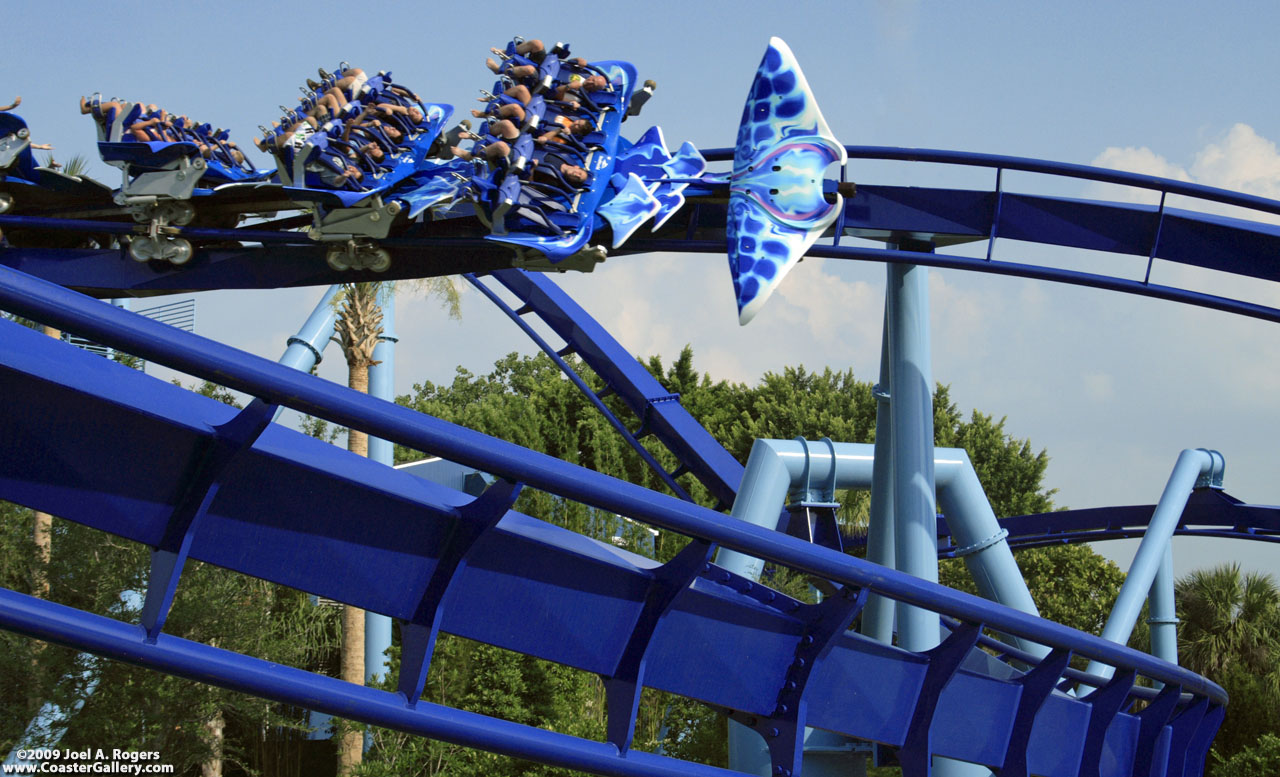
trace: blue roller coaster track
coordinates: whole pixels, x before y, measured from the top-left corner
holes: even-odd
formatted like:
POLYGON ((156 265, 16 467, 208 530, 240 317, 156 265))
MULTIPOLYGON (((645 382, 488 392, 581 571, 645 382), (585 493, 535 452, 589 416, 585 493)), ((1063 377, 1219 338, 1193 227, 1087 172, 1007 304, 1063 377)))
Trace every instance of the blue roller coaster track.
MULTIPOLYGON (((1199 775, 1228 700, 1221 687, 1167 660, 748 521, 736 520, 750 469, 730 455, 636 359, 542 271, 587 270, 610 257, 651 252, 728 252, 742 322, 747 322, 797 260, 810 256, 1004 274, 1155 297, 1280 323, 1280 309, 1150 280, 1155 259, 1272 283, 1280 280, 1280 225, 1165 206, 1168 195, 1280 215, 1280 202, 1178 181, 1029 159, 934 150, 847 146, 836 143, 785 44, 774 39, 753 85, 735 149, 669 151, 656 127, 633 143, 620 135, 637 82, 627 62, 584 63, 575 78, 605 84, 574 102, 556 90, 570 82, 568 48, 528 60, 513 40, 502 67, 532 67, 533 95, 501 98, 519 79, 498 81, 491 115, 468 160, 441 157, 450 106, 425 103, 380 73, 372 87, 420 119, 400 127, 391 165, 343 153, 345 139, 333 126, 277 154, 277 173, 238 162, 218 133, 151 141, 127 140, 129 105, 101 107, 102 155, 125 170, 119 191, 33 166, 22 120, 0 113, 0 308, 253 396, 240 411, 55 341, 10 321, 0 321, 0 383, 5 395, 0 497, 152 547, 152 577, 140 623, 129 623, 0 589, 0 627, 97 655, 375 725, 592 773, 635 776, 741 774, 631 748, 639 689, 652 687, 708 703, 761 735, 773 775, 801 774, 806 726, 896 747, 906 775, 932 774, 934 755, 985 766, 1003 775, 1199 775), (463 273, 565 370, 658 475, 670 494, 657 493, 383 401, 93 300, 211 289, 279 288, 463 273), (171 636, 162 627, 188 557, 396 618, 405 653, 396 693, 362 687, 171 636), (609 692, 608 742, 594 742, 420 701, 435 639, 440 630, 601 675, 609 692), (284 406, 491 474, 497 479, 477 498, 361 458, 271 422, 284 406), (688 547, 665 565, 567 531, 511 509, 525 486, 691 537, 688 547), (995 172, 989 191, 847 183, 859 160, 974 166, 995 172), (999 238, 1147 258, 1144 280, 991 258, 999 238), (1158 206, 1008 192, 1005 170, 1132 186, 1159 193, 1158 206), (856 617, 885 601, 941 615, 945 636, 924 647, 849 631, 856 617), (828 583, 822 603, 806 605, 725 564, 719 548, 774 562, 828 583), (562 358, 573 352, 606 389, 594 394, 562 358), (688 499, 687 479, 697 479, 720 504, 711 510, 688 499), (508 138, 496 119, 514 99, 524 123, 508 138), (639 440, 656 438, 680 464, 668 472, 639 440), (947 246, 987 240, 985 258, 938 253, 947 246), (541 131, 586 120, 556 149, 541 131), (294 213, 238 228, 245 214, 294 213), (1068 666, 1076 656, 1109 670, 1083 672, 1068 666), (598 401, 607 393, 620 398, 623 418, 598 401), (340 518, 357 510, 379 520, 357 525, 340 518), (839 180, 823 180, 828 164, 841 164, 839 180)), ((992 541, 1019 548, 1142 535, 1160 509, 1137 505, 1005 518, 992 541)), ((1205 477, 1178 508, 1171 534, 1278 541, 1280 508, 1244 504, 1205 477)), ((973 553, 950 516, 938 522, 933 557, 973 553)), ((896 374, 890 394, 909 394, 896 374)))

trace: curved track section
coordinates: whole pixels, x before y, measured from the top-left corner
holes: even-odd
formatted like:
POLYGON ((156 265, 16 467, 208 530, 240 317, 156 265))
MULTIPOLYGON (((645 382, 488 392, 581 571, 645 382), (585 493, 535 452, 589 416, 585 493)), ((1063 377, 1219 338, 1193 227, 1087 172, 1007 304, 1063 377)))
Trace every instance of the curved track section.
MULTIPOLYGON (((915 264, 1017 276, 1099 288, 1192 304, 1279 322, 1280 310, 1209 290, 1162 285, 1151 281, 1156 259, 1269 282, 1280 282, 1280 225, 1165 206, 1169 194, 1274 215, 1280 212, 1277 201, 1184 182, 1099 168, 996 155, 937 150, 847 146, 854 174, 858 159, 983 167, 993 171, 993 187, 989 190, 891 186, 860 181, 856 195, 847 198, 829 237, 807 250, 810 256, 915 264), (1146 273, 1104 275, 1034 263, 991 259, 999 238, 1147 258, 1146 273), (1005 170, 1148 189, 1161 195, 1159 206, 1049 196, 1009 191, 1003 179, 1005 170), (911 236, 922 237, 940 248, 964 242, 989 241, 985 258, 840 244, 850 236, 892 241, 911 236)), ((395 260, 387 273, 333 271, 324 262, 324 247, 311 243, 304 232, 263 229, 172 228, 173 235, 206 241, 185 267, 132 262, 118 249, 55 249, 15 246, 0 252, 0 263, 99 297, 158 294, 207 289, 270 288, 487 271, 511 266, 510 253, 483 238, 487 232, 468 218, 412 225, 399 236, 380 241, 395 260)), ((724 249, 727 203, 714 185, 692 182, 684 192, 688 204, 650 237, 637 234, 618 254, 664 251, 721 253, 724 249)), ((72 218, 52 207, 36 215, 0 215, 0 230, 135 234, 137 225, 72 218)), ((711 162, 732 159, 732 150, 718 149, 703 154, 711 162)))
MULTIPOLYGON (((1000 520, 1001 527, 1009 532, 1008 541, 1013 548, 1028 548, 1119 539, 1142 538, 1156 505, 1093 508, 1014 517, 1000 520)), ((1216 488, 1202 487, 1193 491, 1175 531, 1177 536, 1280 542, 1280 507, 1247 504, 1216 488)), ((940 556, 953 557, 956 549, 944 520, 939 520, 940 556)))
MULTIPOLYGON (((725 708, 768 738, 778 774, 795 773, 806 724, 894 745, 927 764, 929 754, 947 755, 1016 773, 1125 775, 1158 763, 1158 774, 1198 774, 1227 699, 1220 688, 1193 673, 1128 648, 938 586, 451 425, 99 303, 7 268, 0 271, 0 306, 257 397, 241 413, 4 321, 0 329, 0 384, 21 413, 5 417, 13 455, 0 456, 0 495, 127 538, 404 619, 409 634, 442 629, 640 685, 662 688, 725 708), (504 479, 476 500, 377 465, 289 430, 260 422, 279 404, 497 474, 504 479), (509 510, 518 483, 691 536, 691 548, 663 566, 509 510), (936 650, 913 654, 845 631, 871 592, 953 616, 952 634, 936 650), (733 548, 829 580, 843 592, 806 606, 705 561, 714 546, 733 548), (974 649, 982 627, 1049 646, 1049 658, 1025 674, 974 649), (1116 666, 1116 676, 1082 698, 1058 691, 1073 653, 1116 666), (340 504, 357 504, 380 515, 377 525, 355 525, 321 517, 343 514, 340 504), (291 482, 313 501, 274 502, 266 482, 291 482), (1167 689, 1139 713, 1130 704, 1151 694, 1134 686, 1139 676, 1164 683, 1167 689), (727 642, 751 647, 729 654, 715 648, 727 642)), ((401 730, 602 774, 650 775, 724 773, 631 750, 625 734, 608 743, 590 742, 416 702, 431 650, 408 650, 400 694, 346 685, 163 635, 164 612, 179 575, 155 576, 139 627, 7 592, 0 595, 0 625, 29 635, 165 671, 401 730)))

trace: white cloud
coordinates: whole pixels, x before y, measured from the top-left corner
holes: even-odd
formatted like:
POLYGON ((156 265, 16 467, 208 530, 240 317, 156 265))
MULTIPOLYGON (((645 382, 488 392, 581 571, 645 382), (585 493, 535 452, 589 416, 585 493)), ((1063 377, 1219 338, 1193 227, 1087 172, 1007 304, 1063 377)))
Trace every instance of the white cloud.
POLYGON ((1280 155, 1274 142, 1262 137, 1249 125, 1238 122, 1218 140, 1209 144, 1196 154, 1190 169, 1190 179, 1200 183, 1280 200, 1280 155))
POLYGON ((866 311, 875 309, 883 304, 883 291, 876 291, 871 284, 860 280, 846 281, 827 271, 827 265, 820 261, 808 260, 794 268, 777 290, 775 298, 781 301, 780 312, 799 330, 813 342, 828 344, 838 343, 847 344, 851 337, 861 342, 870 337, 878 341, 881 322, 867 319, 866 311))
MULTIPOLYGON (((1187 182, 1192 182, 1191 176, 1185 168, 1170 161, 1146 147, 1109 147, 1096 157, 1091 164, 1095 166, 1160 177, 1187 182)), ((1158 203, 1160 194, 1151 191, 1126 187, 1121 196, 1128 201, 1158 203)))
MULTIPOLYGON (((1146 147, 1109 147, 1093 159, 1092 165, 1210 186, 1280 200, 1280 155, 1275 142, 1261 136, 1249 124, 1237 123, 1194 154, 1188 167, 1172 162, 1146 147)), ((1170 196, 1165 204, 1170 206, 1275 223, 1280 223, 1280 217, 1186 197, 1170 196)), ((1126 201, 1153 203, 1159 202, 1159 194, 1153 191, 1124 187, 1118 198, 1126 201)), ((1116 187, 1096 184, 1093 188, 1094 195, 1106 190, 1108 195, 1115 196, 1116 187)))
MULTIPOLYGON (((1111 452, 1122 450, 1128 478, 1145 480, 1152 491, 1180 448, 1201 446, 1221 449, 1229 461, 1227 490, 1248 501, 1274 503, 1277 499, 1270 467, 1278 418, 1273 399, 1280 391, 1280 346, 1274 324, 1193 307, 1130 298, 1104 321, 1080 320, 1080 335, 1097 344, 1097 351, 1082 362, 1084 392, 1097 409, 1078 418, 1079 440, 1064 435, 1061 445, 1047 439, 1052 454, 1081 448, 1088 427, 1111 452)), ((1095 158, 1093 164, 1280 199, 1280 150, 1248 124, 1237 123, 1190 155, 1185 163, 1169 159, 1148 148, 1108 148, 1095 158)), ((1280 306, 1280 284, 1168 262, 1156 262, 1153 282, 1275 306, 1280 306)), ((1197 200, 1170 197, 1169 205, 1256 221, 1280 222, 1278 217, 1197 200)), ((1093 187, 1089 195, 1154 202, 1131 188, 1117 197, 1115 187, 1093 187)), ((1106 495, 1082 499, 1078 492, 1063 500, 1076 506, 1120 502, 1106 495)), ((1085 463, 1060 459, 1070 480, 1080 480, 1087 471, 1085 463)), ((1108 494, 1119 489, 1107 483, 1108 494)))
POLYGON ((978 286, 959 282, 955 275, 931 271, 929 289, 933 347, 948 352, 952 358, 979 359, 989 356, 989 339, 986 335, 991 329, 995 321, 1004 318, 1008 306, 995 287, 990 284, 978 286))

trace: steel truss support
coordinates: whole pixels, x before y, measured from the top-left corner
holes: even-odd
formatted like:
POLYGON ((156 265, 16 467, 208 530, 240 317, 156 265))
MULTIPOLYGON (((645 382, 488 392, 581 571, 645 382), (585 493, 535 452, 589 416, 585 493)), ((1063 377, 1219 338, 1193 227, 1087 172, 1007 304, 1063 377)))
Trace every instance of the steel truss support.
POLYGON ((451 583, 465 566, 469 555, 482 536, 496 525, 512 506, 522 488, 521 484, 499 480, 468 505, 459 508, 454 530, 445 548, 440 551, 440 557, 430 578, 423 586, 418 605, 413 616, 402 628, 402 661, 397 689, 411 708, 418 704, 424 688, 443 613, 448 605, 451 583))
POLYGON ((693 539, 671 560, 653 572, 642 611, 612 674, 604 680, 607 700, 607 739, 625 755, 630 748, 634 734, 645 676, 646 655, 655 633, 678 596, 702 574, 710 570, 709 561, 716 545, 703 540, 693 539))
POLYGON ((192 537, 216 496, 223 474, 241 453, 250 447, 271 422, 278 407, 256 398, 230 421, 215 428, 212 438, 202 455, 180 501, 169 520, 162 539, 152 551, 149 584, 141 615, 141 621, 149 642, 154 642, 163 628, 175 595, 179 579, 191 545, 192 537))

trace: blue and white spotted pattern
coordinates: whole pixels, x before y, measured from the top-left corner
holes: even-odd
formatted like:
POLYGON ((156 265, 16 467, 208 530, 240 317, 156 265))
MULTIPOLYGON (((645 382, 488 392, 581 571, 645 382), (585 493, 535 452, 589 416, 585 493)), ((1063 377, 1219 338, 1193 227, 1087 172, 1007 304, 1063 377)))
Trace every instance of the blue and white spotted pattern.
POLYGON ((772 38, 747 99, 736 144, 727 229, 728 252, 741 324, 749 323, 789 270, 838 215, 843 203, 837 193, 835 205, 823 199, 822 183, 825 170, 830 164, 847 162, 846 152, 830 131, 789 48, 779 38, 772 38))

